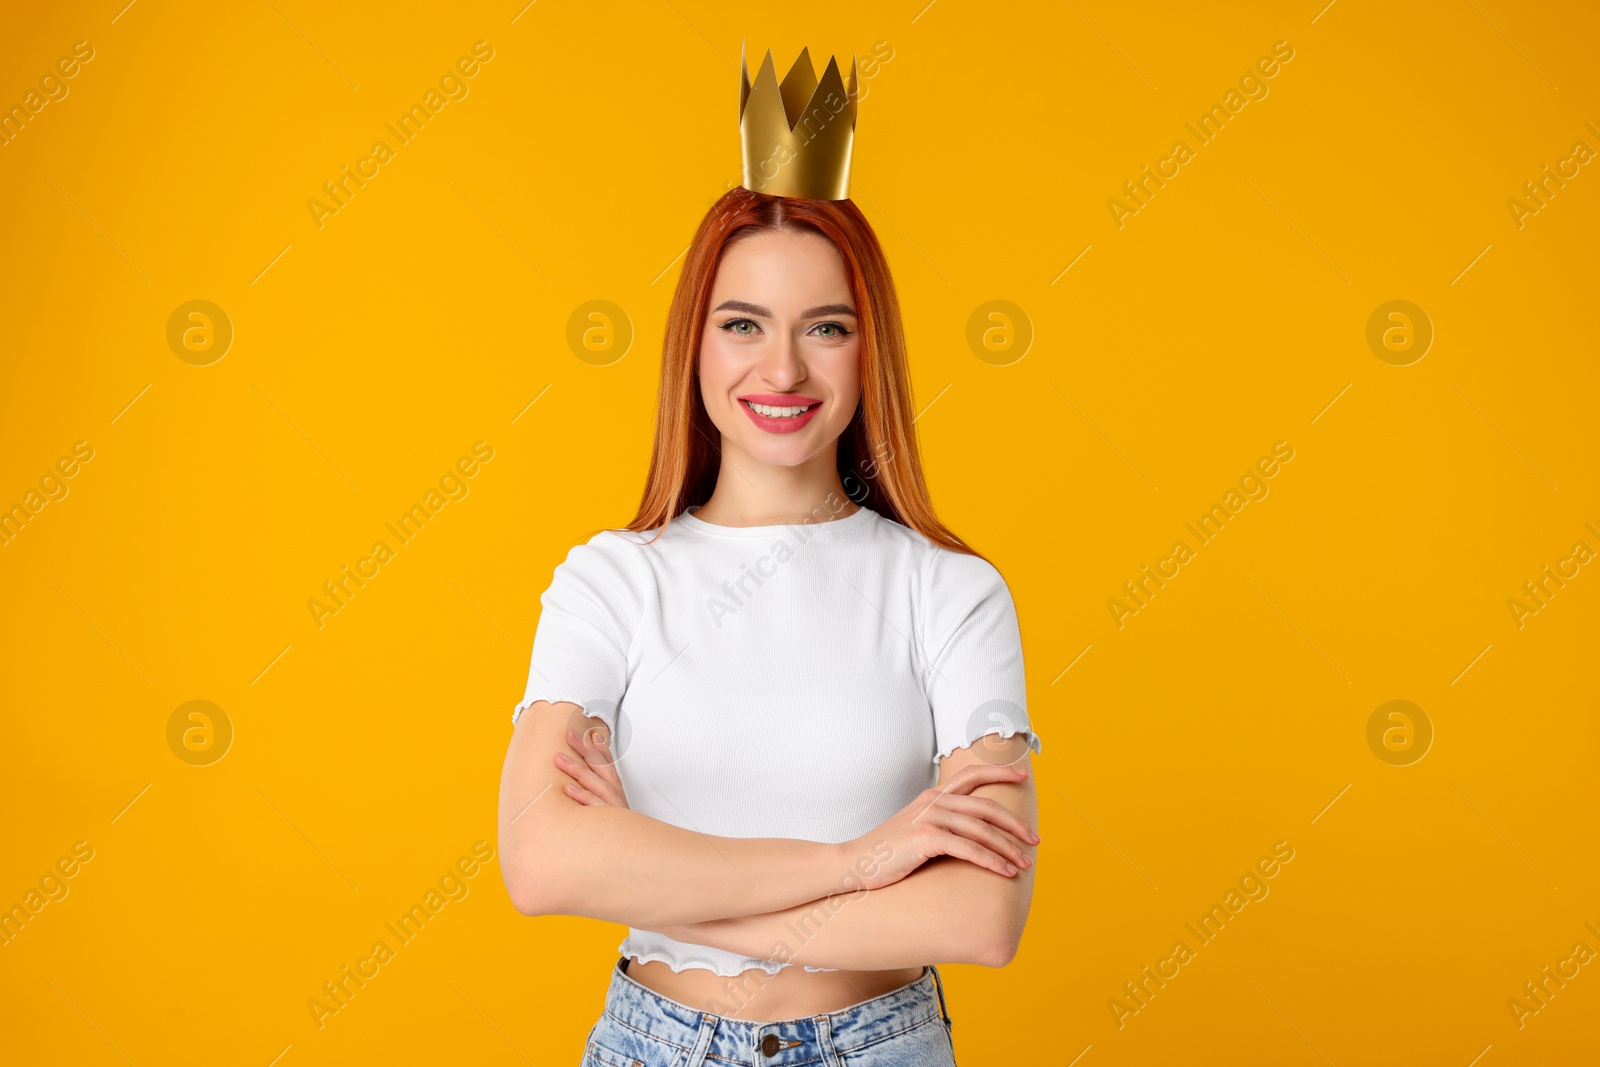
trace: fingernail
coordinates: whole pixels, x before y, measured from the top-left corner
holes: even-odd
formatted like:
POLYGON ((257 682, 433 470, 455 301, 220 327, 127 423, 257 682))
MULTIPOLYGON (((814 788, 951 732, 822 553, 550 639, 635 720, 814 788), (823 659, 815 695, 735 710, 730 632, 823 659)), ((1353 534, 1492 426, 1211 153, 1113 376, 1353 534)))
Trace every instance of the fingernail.
POLYGON ((570 757, 565 753, 559 752, 555 754, 555 759, 559 762, 570 762, 570 757))
POLYGON ((1023 867, 1031 867, 1033 864, 1033 860, 1030 858, 1025 856, 1023 859, 1023 867))
POLYGON ((1005 865, 1006 873, 1009 875, 1013 875, 1017 873, 1017 868, 1008 862, 1005 865))

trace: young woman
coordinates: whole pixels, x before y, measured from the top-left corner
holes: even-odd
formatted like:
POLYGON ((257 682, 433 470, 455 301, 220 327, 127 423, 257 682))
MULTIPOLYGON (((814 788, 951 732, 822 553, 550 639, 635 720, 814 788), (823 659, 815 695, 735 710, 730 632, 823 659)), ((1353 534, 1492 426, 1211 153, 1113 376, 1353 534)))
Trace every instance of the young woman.
POLYGON ((949 1018, 936 962, 1004 966, 1015 955, 1031 900, 1036 811, 1028 754, 1041 746, 1028 721, 1019 630, 1012 598, 1000 574, 934 518, 917 458, 905 342, 887 262, 869 225, 851 201, 774 195, 736 187, 710 208, 689 249, 667 321, 654 453, 639 512, 627 528, 602 531, 569 552, 543 595, 526 692, 517 706, 500 792, 500 863, 518 911, 591 917, 629 925, 582 1062, 609 1067, 816 1064, 826 1067, 954 1064, 949 1018))

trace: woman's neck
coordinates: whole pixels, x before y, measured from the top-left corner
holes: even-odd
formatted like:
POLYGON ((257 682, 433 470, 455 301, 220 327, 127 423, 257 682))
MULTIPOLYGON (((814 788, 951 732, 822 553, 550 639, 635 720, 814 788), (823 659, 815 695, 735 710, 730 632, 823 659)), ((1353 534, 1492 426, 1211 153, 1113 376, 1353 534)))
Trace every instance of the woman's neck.
POLYGON ((719 526, 739 527, 819 523, 844 518, 860 508, 848 497, 839 475, 833 449, 796 467, 762 464, 745 455, 724 452, 712 496, 694 512, 696 517, 719 526))

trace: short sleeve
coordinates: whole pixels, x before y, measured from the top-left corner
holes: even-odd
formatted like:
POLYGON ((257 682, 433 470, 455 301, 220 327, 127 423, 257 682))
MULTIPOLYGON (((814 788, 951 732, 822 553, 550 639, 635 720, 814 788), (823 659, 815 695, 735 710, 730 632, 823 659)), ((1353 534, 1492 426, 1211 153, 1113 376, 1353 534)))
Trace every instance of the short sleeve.
POLYGON ((541 597, 541 611, 534 638, 526 688, 511 717, 514 725, 528 706, 539 701, 574 703, 615 730, 617 709, 626 688, 629 652, 638 614, 638 595, 629 579, 634 570, 626 554, 640 551, 637 546, 605 530, 587 543, 573 547, 563 562, 555 568, 550 584, 541 597))
POLYGON ((933 718, 937 760, 990 734, 1006 737, 1026 734, 1029 748, 1037 754, 1043 746, 1028 717, 1025 675, 1018 618, 1011 592, 997 569, 983 558, 938 547, 926 574, 922 608, 926 690, 933 718))

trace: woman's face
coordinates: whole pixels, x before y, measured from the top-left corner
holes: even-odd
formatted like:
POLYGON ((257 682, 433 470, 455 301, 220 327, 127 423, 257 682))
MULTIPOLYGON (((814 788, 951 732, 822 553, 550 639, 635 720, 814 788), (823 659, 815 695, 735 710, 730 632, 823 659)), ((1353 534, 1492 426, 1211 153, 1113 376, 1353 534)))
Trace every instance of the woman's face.
POLYGON ((709 314, 704 322, 698 367, 702 400, 723 439, 723 449, 736 449, 759 463, 795 467, 830 449, 851 421, 860 395, 859 356, 859 320, 838 249, 820 234, 766 230, 739 240, 725 250, 712 290, 709 314))

